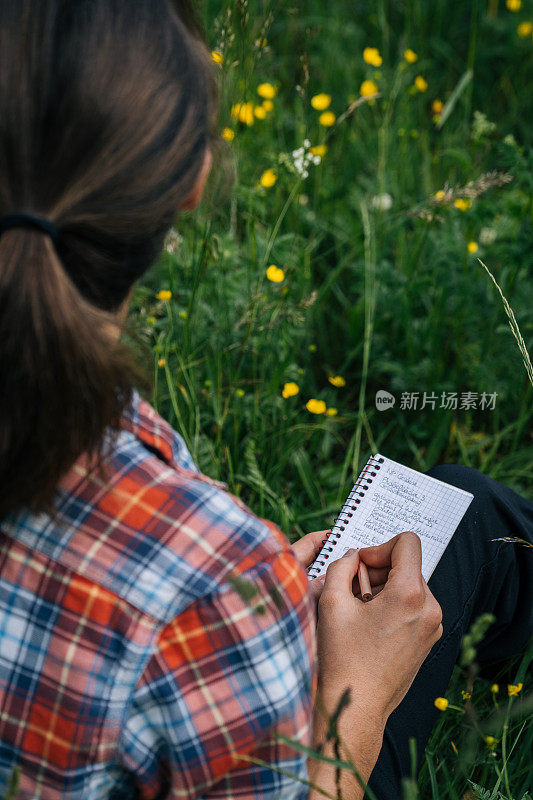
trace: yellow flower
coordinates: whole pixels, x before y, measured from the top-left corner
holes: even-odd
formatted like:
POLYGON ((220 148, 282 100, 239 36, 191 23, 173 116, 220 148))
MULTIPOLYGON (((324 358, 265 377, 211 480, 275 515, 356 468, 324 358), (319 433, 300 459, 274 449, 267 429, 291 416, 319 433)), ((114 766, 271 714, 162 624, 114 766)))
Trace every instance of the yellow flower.
POLYGON ((185 310, 181 310, 178 314, 179 318, 186 320, 188 316, 187 311, 185 310))
POLYGON ((499 692, 499 686, 497 683, 493 683, 491 687, 491 691, 494 695, 495 694, 499 692))
POLYGON ((243 123, 247 125, 252 125, 254 121, 253 104, 252 102, 247 102, 245 103, 238 103, 232 106, 231 111, 231 116, 243 123))
POLYGON ((471 206, 471 200, 468 198, 457 198, 454 202, 454 206, 461 211, 466 212, 471 206))
POLYGON ((312 398, 306 403, 306 407, 309 412, 315 414, 324 414, 326 411, 326 404, 323 400, 319 400, 312 398))
POLYGON ((432 104, 432 111, 436 114, 440 114, 442 111, 444 106, 443 102, 439 99, 435 99, 432 104))
POLYGON ((364 80, 360 87, 360 94, 364 97, 368 97, 378 93, 378 86, 374 81, 370 80, 364 80))
POLYGON ((314 109, 319 111, 323 111, 329 107, 331 103, 331 95, 324 93, 319 93, 311 98, 311 104, 314 109))
POLYGON ((405 60, 409 63, 414 63, 418 60, 418 56, 412 49, 409 49, 405 50, 404 55, 405 60))
POLYGON ((147 319, 148 324, 153 325, 157 324, 156 323, 156 318, 153 316, 149 316, 147 319))
POLYGON ((466 701, 470 700, 471 698, 471 692, 465 690, 461 690, 462 699, 466 701))
POLYGON ((262 102, 262 107, 266 110, 264 111, 269 112, 273 110, 274 106, 274 104, 272 100, 267 99, 262 102))
POLYGON ((294 396, 298 394, 300 390, 298 385, 294 382, 288 382, 283 385, 282 394, 283 398, 287 399, 294 396))
POLYGON ((439 202, 442 201, 445 195, 445 194, 444 190, 441 189, 436 192, 434 196, 434 199, 439 202))
POLYGON ((166 301, 170 300, 172 296, 172 292, 168 290, 160 290, 156 296, 157 299, 160 300, 166 301))
POLYGON ((222 129, 221 135, 224 140, 229 142, 233 140, 235 136, 235 133, 233 129, 226 127, 222 129))
POLYGON ((332 406, 325 411, 326 416, 334 416, 338 414, 338 410, 332 406))
POLYGON ((382 65, 382 58, 377 48, 369 47, 365 47, 363 53, 363 58, 365 62, 373 66, 378 67, 382 65))
POLYGON ((518 685, 508 684, 508 693, 509 697, 518 695, 522 689, 523 688, 523 684, 521 683, 516 684, 518 685))
POLYGON ((322 157, 326 154, 328 149, 327 145, 323 144, 321 145, 316 145, 309 148, 309 152, 313 155, 322 157))
POLYGON ((265 119, 267 112, 265 108, 261 105, 259 105, 254 107, 254 115, 259 119, 265 119))
POLYGON ((522 4, 522 0, 506 0, 506 5, 508 9, 509 10, 513 12, 518 12, 521 8, 522 4))
POLYGON ((266 271, 266 276, 269 281, 276 283, 282 282, 285 278, 285 274, 283 270, 272 264, 268 268, 266 271))
POLYGON ((344 387, 346 385, 346 381, 344 377, 340 376, 332 376, 328 378, 329 382, 334 386, 338 388, 340 387, 344 387))
POLYGON ((217 50, 213 50, 211 53, 212 59, 215 63, 220 64, 224 63, 223 62, 223 56, 221 52, 217 50))
POLYGON ((437 697, 434 701, 434 704, 438 710, 443 711, 445 711, 449 705, 449 701, 445 698, 441 697, 437 697))
POLYGON ((497 739, 496 738, 489 735, 485 736, 484 735, 484 740, 487 747, 491 749, 495 749, 494 748, 497 743, 497 739))
POLYGON ((262 174, 260 178, 260 183, 262 187, 268 188, 272 187, 275 183, 277 179, 277 173, 272 169, 266 169, 262 174))
POLYGON ((160 358, 158 361, 158 367, 162 368, 163 367, 165 366, 166 362, 165 358, 160 358))
POLYGON ((236 390, 236 395, 241 398, 245 395, 245 391, 240 388, 239 388, 237 389, 236 390))
POLYGON ((533 33, 533 22, 526 21, 519 24, 517 30, 518 36, 522 38, 526 38, 533 33))
POLYGON ((478 243, 474 241, 470 241, 467 246, 468 253, 473 254, 479 249, 478 243))
POLYGON ((336 117, 334 113, 330 111, 326 111, 321 114, 319 118, 319 122, 322 126, 327 127, 331 127, 335 123, 336 117))
POLYGON ((276 89, 272 84, 268 83, 261 83, 257 88, 257 92, 259 96, 265 99, 273 99, 276 94, 276 89))
POLYGON ((426 80, 421 76, 417 76, 415 79, 414 84, 417 90, 421 92, 425 92, 428 88, 428 84, 426 80))

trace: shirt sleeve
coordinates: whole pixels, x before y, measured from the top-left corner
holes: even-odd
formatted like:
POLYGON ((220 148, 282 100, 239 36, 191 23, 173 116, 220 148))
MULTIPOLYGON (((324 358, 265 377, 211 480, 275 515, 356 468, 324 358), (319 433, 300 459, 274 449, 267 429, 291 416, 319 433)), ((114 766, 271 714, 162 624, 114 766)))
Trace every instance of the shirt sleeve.
POLYGON ((306 746, 311 742, 312 707, 316 688, 316 665, 315 616, 306 575, 288 547, 238 577, 221 585, 219 591, 194 603, 162 629, 157 647, 138 682, 119 742, 119 756, 124 767, 134 775, 139 798, 240 798, 244 800, 302 800, 308 796, 306 757, 277 737, 278 733, 306 746))

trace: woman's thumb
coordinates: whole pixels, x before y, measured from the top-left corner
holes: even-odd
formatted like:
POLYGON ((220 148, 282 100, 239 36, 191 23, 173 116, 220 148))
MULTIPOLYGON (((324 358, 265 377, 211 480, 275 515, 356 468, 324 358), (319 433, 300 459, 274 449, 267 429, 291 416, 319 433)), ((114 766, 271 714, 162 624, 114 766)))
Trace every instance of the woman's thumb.
POLYGON ((348 550, 338 559, 330 564, 327 569, 324 588, 329 590, 334 589, 340 589, 344 591, 352 592, 352 582, 357 572, 359 564, 359 551, 353 548, 348 550))

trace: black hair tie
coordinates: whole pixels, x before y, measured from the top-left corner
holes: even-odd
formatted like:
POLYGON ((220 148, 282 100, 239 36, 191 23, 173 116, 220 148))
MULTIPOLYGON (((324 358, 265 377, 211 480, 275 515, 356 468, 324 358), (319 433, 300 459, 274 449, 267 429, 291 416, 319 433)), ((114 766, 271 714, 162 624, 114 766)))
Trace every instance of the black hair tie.
POLYGON ((4 215, 0 217, 0 236, 7 230, 19 227, 36 229, 49 235, 56 244, 58 237, 58 230, 54 223, 47 219, 30 213, 22 212, 16 212, 4 215))

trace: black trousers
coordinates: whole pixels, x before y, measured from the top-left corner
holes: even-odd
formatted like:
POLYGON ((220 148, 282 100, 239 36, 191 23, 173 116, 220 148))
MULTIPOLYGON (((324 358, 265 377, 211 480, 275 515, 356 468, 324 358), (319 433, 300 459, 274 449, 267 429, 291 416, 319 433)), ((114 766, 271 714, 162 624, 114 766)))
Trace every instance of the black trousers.
POLYGON ((461 640, 473 621, 484 612, 493 612, 496 620, 477 649, 476 663, 483 669, 495 669, 498 665, 519 652, 533 634, 533 548, 494 540, 503 537, 518 537, 533 544, 533 504, 507 487, 471 468, 457 465, 441 465, 430 470, 427 474, 473 493, 474 498, 428 583, 430 589, 443 609, 443 636, 433 647, 405 697, 387 721, 383 746, 369 783, 379 800, 398 800, 401 796, 401 780, 412 773, 408 738, 415 737, 419 764, 432 729, 440 712, 434 707, 434 699, 445 694, 461 648, 461 640))

